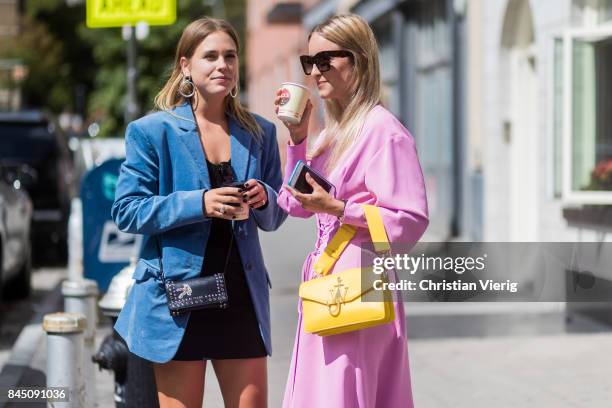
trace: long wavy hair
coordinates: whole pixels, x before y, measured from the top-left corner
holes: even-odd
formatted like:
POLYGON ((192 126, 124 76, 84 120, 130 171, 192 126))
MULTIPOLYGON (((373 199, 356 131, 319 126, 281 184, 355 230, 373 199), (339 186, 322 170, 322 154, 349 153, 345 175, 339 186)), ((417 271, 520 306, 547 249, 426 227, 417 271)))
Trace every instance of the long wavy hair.
POLYGON ((343 109, 336 100, 325 100, 325 119, 326 129, 322 140, 309 155, 314 158, 330 148, 330 153, 325 165, 326 172, 329 174, 345 153, 352 147, 359 135, 367 115, 380 101, 381 86, 380 81, 379 50, 377 42, 373 32, 367 22, 360 16, 353 14, 343 14, 331 17, 315 27, 308 36, 308 41, 315 33, 349 51, 353 53, 354 59, 352 79, 349 85, 350 101, 347 107, 343 109))
MULTIPOLYGON (((229 22, 220 19, 205 17, 194 21, 185 28, 178 43, 172 71, 169 78, 154 100, 155 107, 159 110, 168 111, 177 106, 189 101, 179 93, 183 76, 180 63, 181 57, 191 58, 199 44, 210 34, 220 31, 228 34, 235 44, 238 52, 241 46, 236 32, 229 22)), ((227 95, 224 101, 226 113, 236 119, 242 126, 259 139, 263 132, 253 115, 246 110, 240 103, 239 90, 239 78, 237 73, 236 91, 238 95, 234 97, 227 95)))

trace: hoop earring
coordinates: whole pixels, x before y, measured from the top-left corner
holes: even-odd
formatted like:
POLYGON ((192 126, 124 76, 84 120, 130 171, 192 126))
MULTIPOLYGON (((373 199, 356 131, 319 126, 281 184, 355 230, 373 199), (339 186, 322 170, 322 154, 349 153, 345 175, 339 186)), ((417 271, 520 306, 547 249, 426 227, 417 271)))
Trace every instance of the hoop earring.
POLYGON ((184 98, 188 99, 192 97, 195 93, 195 86, 191 79, 192 78, 188 75, 184 76, 179 85, 178 89, 178 93, 184 98), (190 86, 191 87, 191 91, 189 93, 185 93, 182 88, 190 86))
POLYGON ((230 91, 230 95, 232 98, 236 98, 238 94, 238 85, 237 85, 230 91))

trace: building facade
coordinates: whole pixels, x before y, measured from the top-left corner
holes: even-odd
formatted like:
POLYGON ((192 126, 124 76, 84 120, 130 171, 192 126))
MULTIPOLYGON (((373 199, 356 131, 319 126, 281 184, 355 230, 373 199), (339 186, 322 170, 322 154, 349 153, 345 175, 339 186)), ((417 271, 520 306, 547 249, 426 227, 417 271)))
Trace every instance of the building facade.
MULTIPOLYGON (((7 58, 0 57, 0 109, 16 110, 20 108, 22 101, 19 83, 27 74, 27 69, 19 59, 7 58)), ((20 29, 20 19, 22 12, 23 2, 19 0, 2 0, 0 3, 0 47, 15 41, 20 29)))
MULTIPOLYGON (((612 0, 324 0, 303 2, 301 17, 289 25, 269 23, 269 15, 283 2, 249 1, 249 95, 252 108, 272 118, 273 93, 284 80, 306 82, 296 57, 306 49, 306 35, 314 26, 333 14, 349 11, 363 16, 374 30, 380 45, 383 87, 383 102, 405 125, 415 137, 427 185, 431 221, 426 240, 517 241, 566 241, 607 239, 601 234, 612 226, 612 133, 611 113, 612 49, 612 0)), ((320 107, 317 111, 318 127, 322 118, 320 107)))
MULTIPOLYGON (((276 123, 280 144, 286 143, 288 136, 287 130, 275 116, 273 103, 276 92, 283 82, 292 82, 309 84, 304 77, 299 61, 299 56, 307 51, 307 34, 302 23, 302 16, 305 10, 316 2, 312 0, 305 0, 301 2, 282 2, 271 0, 261 0, 259 1, 249 1, 247 5, 247 62, 248 104, 251 110, 276 123)), ((313 132, 320 127, 321 120, 314 117, 311 128, 313 132)), ((281 148, 280 152, 284 162, 285 149, 281 148)))
MULTIPOLYGON (((484 25, 482 48, 484 98, 479 131, 485 135, 485 238, 494 241, 565 241, 606 239, 590 227, 575 222, 592 214, 594 205, 600 214, 612 200, 611 168, 601 170, 612 163, 612 135, 610 116, 611 46, 612 0, 495 0, 480 2, 484 25)), ((600 217, 599 226, 611 223, 610 217, 600 217)))

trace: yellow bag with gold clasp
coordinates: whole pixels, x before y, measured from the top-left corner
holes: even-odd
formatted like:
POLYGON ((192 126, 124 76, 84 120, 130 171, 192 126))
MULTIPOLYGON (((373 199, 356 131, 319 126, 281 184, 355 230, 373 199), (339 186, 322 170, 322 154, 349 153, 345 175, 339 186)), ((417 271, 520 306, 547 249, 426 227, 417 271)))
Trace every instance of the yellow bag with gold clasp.
MULTIPOLYGON (((376 275, 368 267, 364 272, 362 281, 362 268, 354 268, 328 275, 329 272, 356 232, 356 227, 343 224, 330 241, 313 268, 320 277, 302 283, 299 288, 299 295, 302 301, 302 311, 304 331, 324 336, 349 332, 391 322, 394 318, 394 306, 391 292, 387 290, 375 290, 374 285, 375 280, 389 281, 386 275, 376 275), (362 301, 362 295, 376 295, 375 301, 362 301)), ((363 205, 371 237, 377 253, 382 254, 390 253, 390 245, 378 207, 370 205, 363 205)))

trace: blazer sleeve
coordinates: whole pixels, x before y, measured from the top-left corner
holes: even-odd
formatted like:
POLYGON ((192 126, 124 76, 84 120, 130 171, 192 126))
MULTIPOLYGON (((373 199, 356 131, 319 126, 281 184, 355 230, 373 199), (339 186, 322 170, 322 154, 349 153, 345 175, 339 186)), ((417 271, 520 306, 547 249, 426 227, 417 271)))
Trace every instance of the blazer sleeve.
MULTIPOLYGON (((294 198, 292 194, 287 189, 283 188, 278 195, 278 205, 291 216, 302 218, 308 218, 315 214, 314 213, 303 208, 298 200, 294 198)), ((299 160, 306 162, 306 154, 307 142, 306 139, 297 145, 287 145, 287 155, 285 167, 285 176, 284 185, 288 184, 289 179, 295 166, 299 160)))
POLYGON ((159 195, 159 158, 145 133, 141 131, 137 123, 132 122, 128 126, 126 132, 126 159, 121 167, 116 189, 115 198, 111 211, 112 217, 120 230, 125 232, 151 235, 161 233, 168 230, 186 225, 207 220, 203 212, 202 201, 204 190, 184 191, 178 191, 165 195, 159 195))
POLYGON ((281 190, 282 180, 280 157, 276 135, 276 128, 272 123, 270 129, 264 140, 263 164, 262 175, 262 180, 258 180, 266 189, 268 200, 265 206, 252 210, 251 212, 258 226, 265 231, 273 231, 279 228, 288 215, 278 206, 277 201, 280 188, 281 190))
POLYGON ((365 181, 366 190, 347 199, 344 214, 344 222, 359 227, 367 228, 367 222, 361 204, 370 204, 379 207, 390 242, 416 243, 425 231, 428 224, 428 214, 426 194, 424 181, 415 146, 414 140, 409 134, 394 134, 383 142, 383 144, 371 158, 366 162, 365 181))

